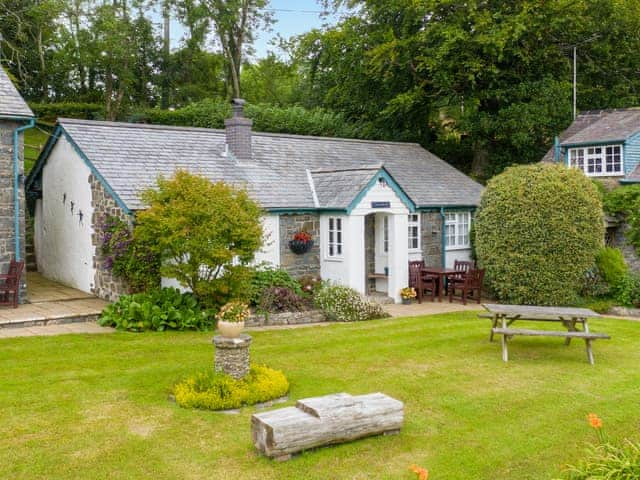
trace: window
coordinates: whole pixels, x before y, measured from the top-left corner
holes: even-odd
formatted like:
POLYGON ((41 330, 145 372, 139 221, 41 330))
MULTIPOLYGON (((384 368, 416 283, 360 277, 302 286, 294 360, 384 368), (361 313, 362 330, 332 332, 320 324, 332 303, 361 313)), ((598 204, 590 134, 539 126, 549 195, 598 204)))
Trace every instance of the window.
POLYGON ((385 215, 383 218, 383 251, 384 253, 388 253, 389 249, 389 217, 385 215))
POLYGON ((420 218, 419 214, 409 214, 408 217, 408 248, 411 250, 418 250, 420 247, 420 218))
POLYGON ((622 148, 620 145, 610 145, 608 146, 596 146, 584 148, 575 148, 569 149, 569 166, 583 170, 586 175, 591 176, 600 176, 623 175, 622 148))
POLYGON ((465 248, 469 248, 470 246, 469 232, 471 219, 470 212, 457 212, 455 213, 447 213, 445 216, 445 242, 447 249, 465 248))
POLYGON ((337 217, 329 217, 328 222, 328 249, 327 253, 328 257, 337 257, 342 256, 343 243, 342 238, 342 219, 337 217))

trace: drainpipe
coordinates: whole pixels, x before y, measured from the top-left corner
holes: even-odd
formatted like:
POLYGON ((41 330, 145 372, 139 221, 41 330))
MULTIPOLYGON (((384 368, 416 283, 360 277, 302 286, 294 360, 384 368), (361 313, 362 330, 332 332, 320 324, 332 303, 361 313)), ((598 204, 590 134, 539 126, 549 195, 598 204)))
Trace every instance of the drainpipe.
POLYGON ((441 262, 443 269, 446 265, 446 254, 445 250, 446 246, 446 237, 445 224, 446 218, 445 214, 444 207, 440 207, 440 214, 442 222, 441 227, 441 262))
POLYGON ((554 162, 558 163, 560 159, 560 143, 559 138, 557 135, 554 139, 554 162))
POLYGON ((35 119, 31 118, 26 125, 16 128, 13 133, 13 173, 14 219, 15 251, 15 260, 20 262, 21 258, 20 231, 20 201, 19 197, 20 183, 19 164, 20 160, 19 141, 19 134, 35 126, 35 119))

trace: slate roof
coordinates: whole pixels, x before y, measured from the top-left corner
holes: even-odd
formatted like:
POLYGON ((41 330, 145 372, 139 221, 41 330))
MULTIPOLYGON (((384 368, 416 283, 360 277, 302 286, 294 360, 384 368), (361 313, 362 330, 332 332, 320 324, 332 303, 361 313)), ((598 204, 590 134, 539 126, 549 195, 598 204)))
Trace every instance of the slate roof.
POLYGON ((0 67, 0 117, 6 116, 15 117, 25 117, 30 118, 34 117, 33 113, 18 91, 15 87, 2 67, 0 67))
MULTIPOLYGON (((634 134, 640 132, 640 108, 629 108, 627 109, 620 109, 588 111, 580 113, 574 121, 559 137, 561 145, 584 144, 595 142, 623 141, 634 134)), ((553 161, 553 146, 544 157, 542 161, 553 161)))
POLYGON ((385 168, 418 207, 439 206, 473 206, 479 204, 482 186, 417 144, 358 140, 253 132, 252 139, 253 161, 239 163, 233 156, 225 153, 225 134, 223 130, 63 119, 59 123, 130 210, 145 208, 138 197, 142 191, 154 185, 159 174, 170 176, 176 169, 183 169, 206 176, 214 181, 223 180, 229 183, 244 184, 264 208, 316 209, 307 171, 351 169, 353 173, 313 174, 322 207, 342 208, 359 193, 358 187, 366 183, 374 174, 369 168, 385 168))
POLYGON ((380 170, 381 165, 366 168, 342 170, 330 170, 310 172, 312 184, 317 196, 318 206, 326 208, 330 207, 343 209, 348 207, 356 195, 363 190, 374 175, 380 170))

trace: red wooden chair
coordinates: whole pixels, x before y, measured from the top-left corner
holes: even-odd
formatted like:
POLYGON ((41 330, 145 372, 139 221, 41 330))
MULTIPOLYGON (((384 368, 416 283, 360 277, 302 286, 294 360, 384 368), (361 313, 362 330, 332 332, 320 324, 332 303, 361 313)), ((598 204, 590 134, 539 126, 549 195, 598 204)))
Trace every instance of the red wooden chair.
POLYGON ((0 305, 11 305, 15 308, 18 307, 20 284, 20 279, 24 266, 24 261, 17 261, 11 260, 7 274, 0 274, 0 280, 4 280, 4 282, 0 284, 0 305))
POLYGON ((425 266, 424 261, 420 259, 420 261, 408 261, 409 269, 409 286, 417 290, 419 283, 419 278, 422 270, 425 266))
POLYGON ((409 261, 409 286, 416 290, 418 303, 422 303, 425 292, 429 292, 432 298, 432 301, 435 301, 435 295, 437 294, 438 280, 438 276, 426 275, 422 274, 422 270, 425 266, 423 259, 418 261, 409 261))
POLYGON ((471 269, 460 278, 454 278, 450 280, 449 287, 449 301, 452 302, 454 297, 456 298, 460 298, 465 306, 468 298, 473 298, 477 300, 477 303, 481 303, 481 295, 482 287, 485 271, 482 269, 471 269), (456 291, 460 291, 460 295, 456 296, 456 291))

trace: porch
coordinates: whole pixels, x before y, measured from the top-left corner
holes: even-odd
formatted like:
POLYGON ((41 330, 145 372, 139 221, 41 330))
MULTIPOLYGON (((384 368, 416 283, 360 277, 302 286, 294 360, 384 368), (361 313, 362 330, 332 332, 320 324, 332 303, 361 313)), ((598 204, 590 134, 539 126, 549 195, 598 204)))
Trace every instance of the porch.
POLYGON ((72 288, 67 287, 50 280, 35 272, 27 272, 27 294, 26 301, 17 308, 5 307, 0 309, 0 337, 5 329, 21 327, 29 327, 66 324, 96 321, 101 312, 108 303, 91 295, 72 288))

